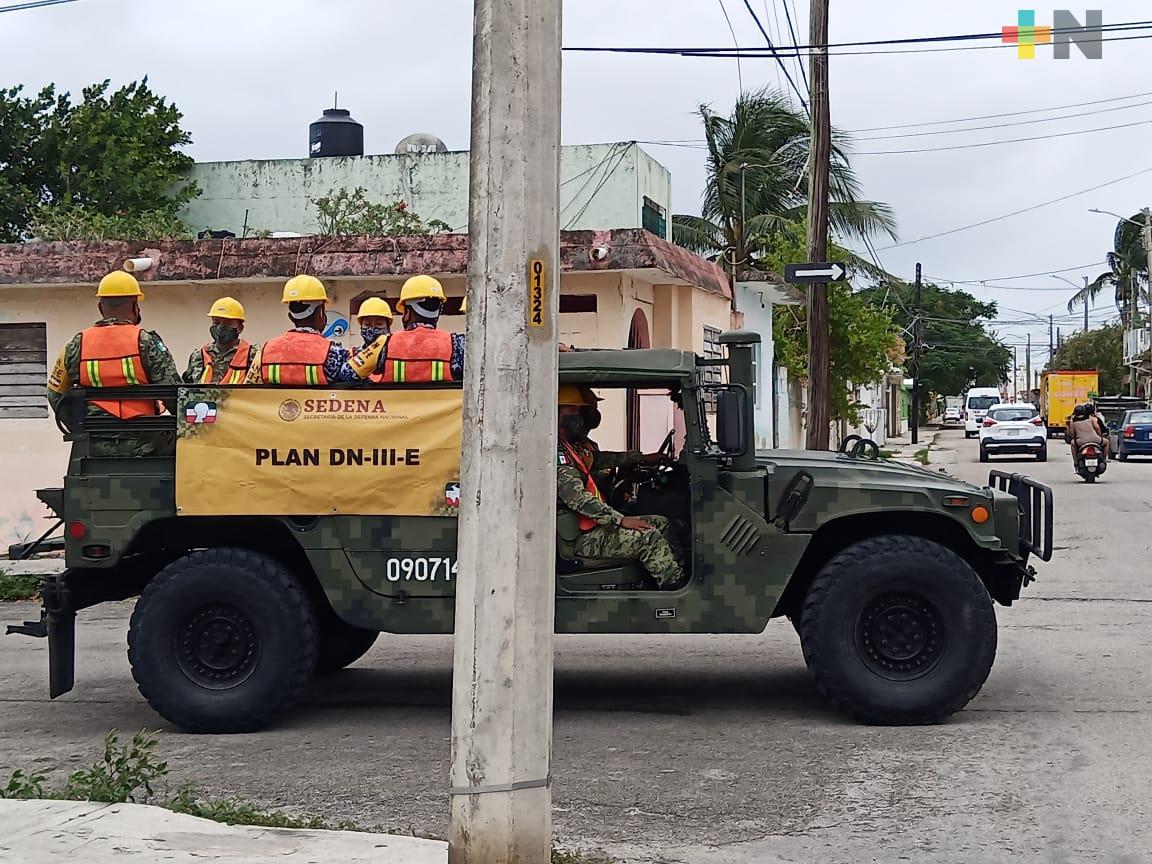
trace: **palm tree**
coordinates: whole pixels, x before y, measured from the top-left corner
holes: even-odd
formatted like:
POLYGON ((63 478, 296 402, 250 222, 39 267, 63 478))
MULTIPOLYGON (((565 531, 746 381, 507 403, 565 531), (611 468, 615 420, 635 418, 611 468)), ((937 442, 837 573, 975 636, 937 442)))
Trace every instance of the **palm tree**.
POLYGON ((1085 303, 1091 305, 1104 288, 1111 288, 1123 322, 1127 323, 1136 296, 1148 297, 1147 252, 1144 245, 1143 232, 1139 223, 1144 217, 1137 213, 1132 219, 1120 221, 1114 233, 1114 248, 1105 256, 1109 269, 1079 291, 1069 300, 1067 308, 1070 313, 1076 306, 1085 303))
MULTIPOLYGON (((701 255, 745 269, 756 268, 756 259, 772 249, 776 239, 805 220, 807 206, 810 129, 808 116, 792 107, 781 93, 767 89, 741 94, 730 117, 719 116, 706 105, 699 106, 708 154, 708 177, 700 215, 673 215, 673 241, 701 255)), ((896 238, 895 220, 888 204, 860 200, 860 184, 847 159, 844 135, 834 131, 829 181, 829 217, 833 231, 844 237, 868 238, 879 233, 896 238)))

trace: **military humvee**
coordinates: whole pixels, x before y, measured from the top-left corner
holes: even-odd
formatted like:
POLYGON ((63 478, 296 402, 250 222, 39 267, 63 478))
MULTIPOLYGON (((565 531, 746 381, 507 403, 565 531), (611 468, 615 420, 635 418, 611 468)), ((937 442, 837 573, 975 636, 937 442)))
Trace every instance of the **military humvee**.
MULTIPOLYGON (((313 675, 338 671, 367 652, 379 633, 450 633, 453 627, 458 485, 460 388, 450 384, 423 388, 134 388, 129 392, 177 404, 177 413, 130 421, 84 416, 93 392, 76 391, 61 425, 74 443, 63 487, 37 493, 65 524, 66 571, 44 584, 42 619, 8 629, 49 639, 51 697, 70 691, 74 682, 74 615, 98 603, 138 596, 128 632, 128 656, 141 693, 160 715, 187 731, 250 731, 272 722, 299 699, 313 675), (175 456, 97 456, 97 441, 126 430, 141 436, 176 436, 175 456), (419 425, 422 405, 437 407, 419 425)), ((1051 559, 1052 492, 1029 478, 995 472, 982 489, 922 468, 885 460, 871 441, 848 441, 845 452, 755 451, 753 421, 756 333, 725 333, 726 359, 706 360, 675 350, 598 350, 560 354, 560 380, 643 399, 647 417, 666 418, 668 465, 604 476, 601 487, 622 512, 668 516, 685 551, 687 580, 676 590, 656 590, 635 562, 574 560, 568 531, 559 528, 555 626, 558 633, 760 633, 774 617, 788 616, 799 633, 806 662, 821 692, 851 716, 869 723, 932 723, 958 711, 978 692, 990 672, 998 640, 992 600, 1010 606, 1034 575, 1028 558, 1051 559)), ((104 389, 100 400, 128 393, 104 389)))

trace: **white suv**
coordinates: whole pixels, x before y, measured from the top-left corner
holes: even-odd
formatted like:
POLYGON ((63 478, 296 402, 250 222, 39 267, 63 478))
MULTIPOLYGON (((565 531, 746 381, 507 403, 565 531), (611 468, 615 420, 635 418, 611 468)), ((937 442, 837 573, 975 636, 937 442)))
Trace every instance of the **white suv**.
POLYGON ((998 404, 989 408, 979 431, 980 462, 988 462, 991 455, 1015 453, 1035 455, 1037 461, 1047 461, 1047 432, 1044 421, 1034 406, 1026 403, 1013 404, 998 404))

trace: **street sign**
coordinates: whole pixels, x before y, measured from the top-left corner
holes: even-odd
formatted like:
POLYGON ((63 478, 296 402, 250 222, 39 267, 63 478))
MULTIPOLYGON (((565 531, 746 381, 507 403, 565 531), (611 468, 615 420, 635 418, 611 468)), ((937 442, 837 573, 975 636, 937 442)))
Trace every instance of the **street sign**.
POLYGON ((808 284, 843 281, 847 273, 845 266, 839 263, 815 262, 817 263, 789 264, 785 266, 785 282, 791 284, 808 284))

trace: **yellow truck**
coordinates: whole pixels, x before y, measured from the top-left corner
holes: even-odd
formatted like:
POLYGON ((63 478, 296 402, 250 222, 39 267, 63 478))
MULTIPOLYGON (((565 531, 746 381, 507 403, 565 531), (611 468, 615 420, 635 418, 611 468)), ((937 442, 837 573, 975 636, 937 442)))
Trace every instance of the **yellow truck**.
POLYGON ((1053 370, 1042 373, 1040 395, 1041 401, 1040 409, 1050 436, 1063 434, 1068 420, 1072 414, 1075 406, 1096 399, 1099 391, 1099 378, 1097 370, 1053 370))

